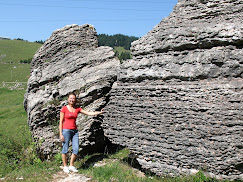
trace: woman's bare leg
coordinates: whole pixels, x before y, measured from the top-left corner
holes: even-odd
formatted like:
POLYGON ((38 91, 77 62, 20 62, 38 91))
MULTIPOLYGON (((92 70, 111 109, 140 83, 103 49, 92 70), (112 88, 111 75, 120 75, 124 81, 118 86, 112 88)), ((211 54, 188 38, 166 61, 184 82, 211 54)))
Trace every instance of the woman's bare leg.
POLYGON ((63 166, 67 166, 67 154, 62 154, 62 156, 63 166))
POLYGON ((73 154, 71 156, 70 166, 74 166, 74 163, 77 157, 77 155, 73 154))

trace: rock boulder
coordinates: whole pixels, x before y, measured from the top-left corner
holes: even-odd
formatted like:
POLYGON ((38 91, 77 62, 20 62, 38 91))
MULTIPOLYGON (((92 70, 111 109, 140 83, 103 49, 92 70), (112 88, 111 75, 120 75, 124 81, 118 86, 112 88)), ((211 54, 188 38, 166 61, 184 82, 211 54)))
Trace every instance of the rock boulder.
POLYGON ((242 149, 243 137, 243 49, 243 4, 241 0, 230 1, 226 0, 219 1, 211 0, 179 0, 170 16, 164 19, 146 35, 133 43, 131 49, 134 58, 122 64, 118 80, 112 87, 110 100, 106 108, 109 112, 105 114, 103 126, 106 135, 112 142, 129 147, 136 156, 142 168, 153 172, 158 175, 166 175, 191 174, 201 170, 207 172, 209 176, 227 179, 243 179, 243 153, 242 149))
MULTIPOLYGON (((71 25, 55 31, 51 36, 36 53, 31 64, 31 74, 28 83, 28 87, 25 96, 24 104, 28 115, 28 123, 34 139, 37 143, 40 156, 47 159, 52 157, 59 152, 62 145, 59 138, 58 127, 60 110, 62 106, 67 105, 67 94, 70 92, 76 92, 79 106, 90 111, 99 110, 106 105, 108 98, 108 94, 113 84, 117 79, 117 72, 120 64, 119 60, 115 57, 113 49, 109 47, 98 47, 98 43, 97 34, 94 27, 90 25, 71 25)), ((101 126, 102 116, 96 117, 81 116, 77 120, 78 125, 80 142, 80 154, 90 151, 102 151, 104 147, 104 135, 101 126)))

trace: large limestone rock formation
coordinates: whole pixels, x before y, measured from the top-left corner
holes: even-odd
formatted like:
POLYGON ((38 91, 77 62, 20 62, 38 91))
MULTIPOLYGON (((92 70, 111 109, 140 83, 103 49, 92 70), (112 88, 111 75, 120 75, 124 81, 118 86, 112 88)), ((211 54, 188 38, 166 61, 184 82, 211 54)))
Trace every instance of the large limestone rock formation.
POLYGON ((90 110, 98 110, 105 106, 104 117, 89 117, 81 116, 78 121, 80 140, 81 154, 90 151, 98 151, 103 149, 106 137, 113 143, 129 147, 136 157, 142 168, 149 170, 158 175, 166 175, 191 174, 201 169, 207 172, 211 176, 228 179, 243 179, 243 103, 243 8, 242 0, 179 0, 172 13, 146 35, 133 43, 132 48, 133 59, 123 63, 119 71, 119 62, 114 56, 113 48, 105 47, 98 47, 97 36, 93 27, 89 25, 71 25, 56 31, 35 54, 31 67, 31 73, 25 98, 25 107, 28 113, 28 123, 34 139, 38 144, 39 153, 42 158, 49 158, 60 151, 61 145, 58 135, 59 110, 63 105, 67 104, 66 97, 69 91, 77 92, 80 106, 90 110))
POLYGON ((204 170, 210 175, 218 178, 243 179, 243 67, 243 5, 242 0, 179 0, 170 16, 164 19, 146 35, 133 43, 132 48, 133 59, 122 64, 118 81, 112 86, 110 101, 106 108, 109 112, 105 114, 103 126, 106 135, 112 142, 129 147, 136 156, 142 167, 160 175, 168 174, 172 175, 193 173, 198 170, 204 170))
MULTIPOLYGON (((59 114, 61 107, 67 104, 67 94, 70 92, 75 92, 79 100, 79 105, 84 108, 90 111, 95 110, 99 110, 106 105, 108 98, 108 94, 113 84, 117 78, 117 69, 119 66, 119 61, 115 56, 111 47, 98 47, 97 34, 93 26, 89 25, 77 26, 79 25, 71 25, 55 31, 51 36, 37 52, 32 60, 31 69, 31 75, 28 81, 28 86, 24 102, 28 115, 28 123, 33 137, 37 143, 40 156, 47 159, 60 152, 61 145, 58 132, 59 114)), ((94 117, 80 116, 77 122, 78 124, 81 151, 80 154, 90 151, 99 151, 103 149, 104 145, 104 136, 101 124, 102 117, 94 117)))

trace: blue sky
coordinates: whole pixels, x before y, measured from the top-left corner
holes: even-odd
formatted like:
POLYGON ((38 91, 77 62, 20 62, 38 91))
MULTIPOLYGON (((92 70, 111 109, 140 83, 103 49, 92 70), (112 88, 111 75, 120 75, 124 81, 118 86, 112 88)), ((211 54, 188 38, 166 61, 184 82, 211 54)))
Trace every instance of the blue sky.
POLYGON ((96 0, 44 0, 40 1, 26 0, 18 1, 20 0, 0 0, 0 36, 12 38, 21 38, 32 42, 38 40, 45 40, 49 38, 54 30, 61 28, 67 25, 74 24, 82 25, 87 23, 93 25, 96 29, 98 34, 104 33, 111 35, 119 33, 130 36, 135 36, 139 37, 143 36, 162 20, 165 17, 169 15, 177 1, 178 0, 96 0))

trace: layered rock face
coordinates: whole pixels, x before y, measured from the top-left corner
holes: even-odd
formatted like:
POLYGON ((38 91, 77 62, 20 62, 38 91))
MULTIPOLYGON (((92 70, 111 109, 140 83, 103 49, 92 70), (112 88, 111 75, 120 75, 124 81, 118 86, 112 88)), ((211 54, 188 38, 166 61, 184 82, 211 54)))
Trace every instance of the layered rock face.
POLYGON ((170 16, 164 19, 146 35, 133 43, 132 48, 133 59, 122 64, 118 80, 112 87, 110 100, 106 108, 109 112, 105 114, 103 126, 105 134, 112 142, 129 147, 136 156, 142 167, 160 175, 168 174, 172 175, 181 174, 190 174, 200 170, 206 171, 210 176, 227 179, 243 179, 243 67, 243 4, 241 0, 224 0, 220 1, 210 0, 179 0, 170 16))
POLYGON ((213 177, 228 179, 243 179, 243 104, 243 24, 243 5, 241 0, 179 0, 172 13, 146 35, 133 43, 132 48, 133 59, 123 63, 119 71, 119 62, 115 57, 111 47, 98 47, 96 31, 91 25, 70 25, 56 31, 35 54, 31 67, 31 73, 25 98, 25 107, 28 113, 28 123, 33 136, 39 147, 39 153, 42 158, 49 158, 60 151, 61 145, 58 134, 59 112, 62 106, 67 104, 67 94, 72 91, 77 93, 80 106, 88 110, 98 110, 105 107, 104 117, 86 117, 81 115, 77 122, 80 133, 80 140, 81 154, 90 151, 98 151, 103 149, 106 136, 112 143, 129 147, 136 157, 142 168, 149 170, 158 175, 167 175, 190 174, 202 169, 213 177))
MULTIPOLYGON (((28 115, 28 123, 33 137, 37 143, 40 156, 47 159, 60 152, 62 143, 60 143, 58 126, 59 120, 59 113, 62 106, 67 105, 67 94, 70 92, 76 92, 78 100, 78 105, 89 111, 99 110, 105 106, 107 102, 109 92, 113 84, 117 79, 117 70, 119 66, 119 61, 115 56, 112 48, 108 47, 98 47, 97 33, 92 25, 71 25, 55 31, 51 36, 36 53, 32 61, 31 68, 31 74, 28 82, 28 86, 24 102, 28 115)), ((89 117, 81 115, 77 121, 79 131, 80 147, 81 149, 80 154, 90 151, 99 151, 103 149, 104 145, 104 135, 101 126, 102 117, 89 117)))

